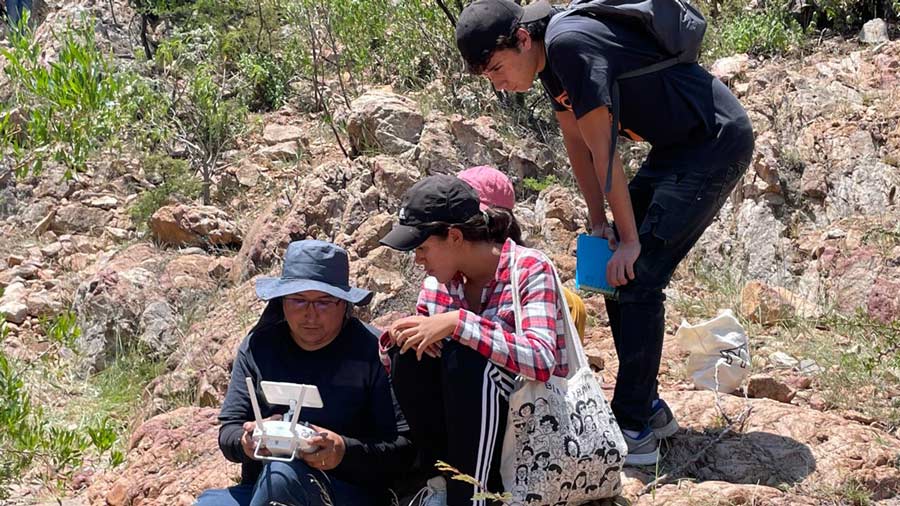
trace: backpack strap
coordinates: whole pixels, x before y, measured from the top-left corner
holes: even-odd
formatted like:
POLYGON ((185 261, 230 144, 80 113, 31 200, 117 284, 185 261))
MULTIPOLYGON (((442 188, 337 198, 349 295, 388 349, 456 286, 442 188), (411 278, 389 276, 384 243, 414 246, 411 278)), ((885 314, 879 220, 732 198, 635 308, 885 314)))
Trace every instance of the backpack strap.
POLYGON ((612 116, 611 137, 607 173, 604 189, 604 194, 608 195, 611 190, 612 176, 614 157, 616 153, 619 125, 619 88, 618 81, 646 75, 657 72, 681 63, 679 57, 674 57, 654 64, 633 70, 622 74, 613 81, 611 87, 611 99, 612 105, 611 110, 612 116))
MULTIPOLYGON (((616 151, 619 127, 619 90, 618 81, 648 75, 671 67, 683 62, 694 61, 680 55, 650 65, 621 74, 611 83, 611 112, 612 116, 611 137, 606 180, 604 186, 604 194, 608 194, 611 190, 613 162, 616 151)), ((588 2, 571 5, 551 18, 550 24, 557 22, 561 19, 573 14, 582 14, 590 16, 600 16, 603 12, 597 11, 597 7, 588 2)), ((547 49, 545 44, 545 55, 547 49)))

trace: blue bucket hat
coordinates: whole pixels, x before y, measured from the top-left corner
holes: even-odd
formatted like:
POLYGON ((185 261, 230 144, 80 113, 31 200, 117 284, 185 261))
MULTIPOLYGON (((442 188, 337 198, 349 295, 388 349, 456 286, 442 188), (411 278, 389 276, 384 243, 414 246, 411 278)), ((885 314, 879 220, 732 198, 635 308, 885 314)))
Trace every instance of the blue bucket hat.
POLYGON ((347 251, 331 243, 315 240, 303 240, 290 243, 285 254, 281 278, 259 278, 256 282, 256 292, 259 298, 266 301, 279 297, 304 291, 320 291, 357 305, 364 305, 369 303, 373 295, 371 291, 349 286, 349 263, 347 251))

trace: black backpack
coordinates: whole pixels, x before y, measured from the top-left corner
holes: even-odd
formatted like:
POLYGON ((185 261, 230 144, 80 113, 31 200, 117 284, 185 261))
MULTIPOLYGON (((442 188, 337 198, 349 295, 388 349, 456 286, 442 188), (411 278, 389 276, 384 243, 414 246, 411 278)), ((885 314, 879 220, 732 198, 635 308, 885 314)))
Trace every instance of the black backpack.
POLYGON ((550 24, 570 15, 577 14, 599 17, 619 17, 636 19, 642 23, 648 32, 671 57, 660 62, 619 75, 611 86, 612 114, 613 118, 612 137, 610 145, 608 170, 604 192, 608 194, 611 188, 612 170, 619 128, 619 90, 618 81, 654 73, 681 63, 692 63, 698 60, 702 41, 707 25, 705 18, 698 10, 683 0, 573 0, 567 9, 557 14, 551 19, 550 24))

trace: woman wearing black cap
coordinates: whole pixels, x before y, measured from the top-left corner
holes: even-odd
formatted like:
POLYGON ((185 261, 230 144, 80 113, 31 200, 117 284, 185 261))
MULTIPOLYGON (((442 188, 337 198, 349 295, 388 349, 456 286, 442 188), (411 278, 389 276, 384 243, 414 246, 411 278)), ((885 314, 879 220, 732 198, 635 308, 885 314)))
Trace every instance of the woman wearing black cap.
MULTIPOLYGON (((501 209, 480 210, 478 194, 465 182, 453 176, 437 175, 420 180, 405 194, 397 225, 380 242, 399 251, 415 251, 415 260, 428 274, 418 298, 417 315, 397 320, 381 338, 382 352, 388 358, 394 389, 409 424, 414 441, 422 452, 422 465, 430 466, 442 459, 494 491, 503 490, 499 472, 500 452, 507 421, 508 399, 516 376, 545 382, 553 375, 564 377, 569 373, 564 338, 562 317, 556 280, 551 262, 539 251, 519 246, 509 239, 510 213, 501 209), (517 334, 510 279, 514 261, 518 273, 522 313, 522 332, 517 334)), ((471 500, 478 488, 461 481, 438 478, 430 480, 427 505, 485 505, 485 500, 471 500)))

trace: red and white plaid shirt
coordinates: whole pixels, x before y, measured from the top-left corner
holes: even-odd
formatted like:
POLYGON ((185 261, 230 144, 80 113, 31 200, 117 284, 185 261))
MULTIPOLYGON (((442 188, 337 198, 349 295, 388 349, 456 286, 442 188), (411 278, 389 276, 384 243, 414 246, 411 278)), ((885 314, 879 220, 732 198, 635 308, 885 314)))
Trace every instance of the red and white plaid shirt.
MULTIPOLYGON (((418 298, 416 311, 420 315, 427 316, 459 310, 460 316, 453 333, 448 337, 474 349, 496 364, 515 374, 537 381, 548 381, 552 375, 564 377, 569 373, 565 345, 564 322, 558 302, 560 296, 551 263, 542 252, 517 245, 508 239, 502 248, 495 277, 482 291, 482 309, 479 315, 470 310, 464 294, 463 276, 459 274, 445 286, 432 277, 426 278, 418 298), (522 333, 517 335, 512 293, 510 256, 511 248, 515 248, 518 268, 522 323, 522 333)), ((386 368, 391 368, 386 351, 393 345, 386 331, 380 338, 382 360, 386 368)))

